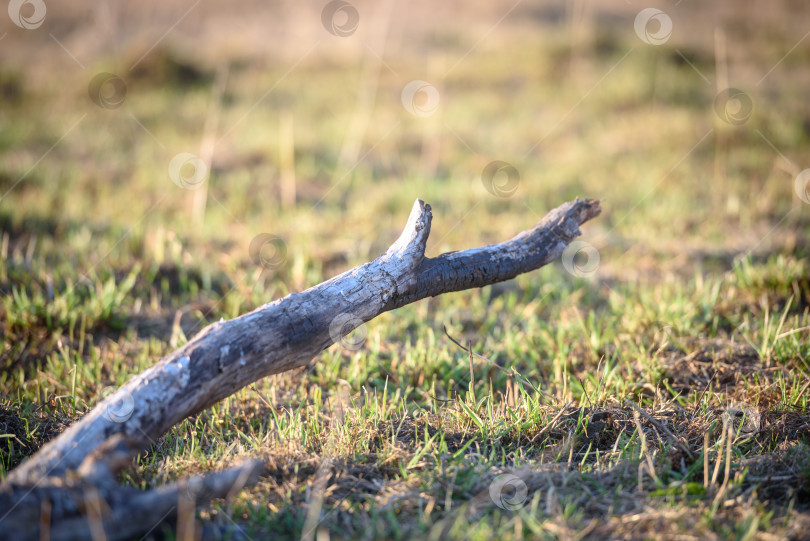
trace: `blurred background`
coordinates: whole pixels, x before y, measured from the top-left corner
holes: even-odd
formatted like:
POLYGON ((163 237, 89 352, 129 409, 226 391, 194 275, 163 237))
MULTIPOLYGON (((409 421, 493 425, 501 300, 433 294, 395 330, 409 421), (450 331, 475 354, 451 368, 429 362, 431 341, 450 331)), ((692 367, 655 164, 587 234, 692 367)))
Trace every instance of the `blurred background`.
POLYGON ((73 2, 12 1, 0 22, 0 222, 3 257, 32 272, 45 294, 87 280, 147 273, 151 301, 135 310, 191 329, 216 316, 230 317, 290 291, 300 290, 377 256, 396 238, 416 197, 431 203, 435 214, 428 255, 504 240, 535 223, 548 210, 575 196, 603 199, 603 216, 584 227, 584 241, 596 248, 598 271, 589 277, 596 288, 619 281, 656 280, 727 270, 735 257, 807 253, 810 207, 806 190, 810 128, 810 5, 799 0, 702 2, 545 1, 489 2, 241 2, 237 5, 209 1, 73 2), (178 316, 165 306, 190 306, 178 316))

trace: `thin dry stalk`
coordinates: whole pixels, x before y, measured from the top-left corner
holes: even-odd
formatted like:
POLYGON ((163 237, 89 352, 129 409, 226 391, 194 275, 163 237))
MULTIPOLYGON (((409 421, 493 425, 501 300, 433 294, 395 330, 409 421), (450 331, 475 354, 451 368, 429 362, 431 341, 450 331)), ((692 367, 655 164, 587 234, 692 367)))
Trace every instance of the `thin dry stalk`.
POLYGON ((475 385, 475 378, 473 362, 473 356, 472 351, 471 342, 468 342, 469 361, 470 375, 471 380, 470 381, 470 391, 473 402, 473 404, 477 404, 474 387, 475 385))
POLYGON ((382 58, 388 39, 388 33, 391 19, 393 4, 393 0, 388 0, 380 4, 376 19, 371 26, 372 33, 366 46, 368 50, 359 87, 357 91, 357 101, 342 146, 338 161, 338 165, 344 168, 352 168, 357 164, 362 146, 371 120, 380 80, 380 73, 383 62, 382 58))
POLYGON ((91 537, 93 541, 106 541, 107 539, 102 523, 102 513, 101 498, 98 491, 95 487, 89 487, 86 491, 86 496, 85 501, 87 513, 87 519, 90 526, 91 537))
MULTIPOLYGON (((660 485, 660 480, 656 474, 646 441, 646 435, 643 430, 640 420, 639 411, 634 409, 634 419, 640 438, 643 454, 645 458, 648 469, 651 476, 657 485, 660 485)), ((639 485, 641 485, 641 476, 639 471, 639 485)))
POLYGON ((719 444, 717 460, 715 466, 711 479, 711 484, 713 487, 716 483, 719 472, 721 462, 722 464, 724 446, 727 430, 728 425, 726 420, 724 419, 722 432, 721 437, 719 444))
MULTIPOLYGON (((203 136, 200 149, 200 158, 205 164, 210 173, 211 166, 216 145, 216 135, 218 130, 219 118, 222 106, 222 101, 229 74, 229 63, 224 62, 219 64, 217 68, 209 107, 203 131, 203 136)), ((195 224, 199 225, 203 223, 205 214, 208 192, 208 182, 203 182, 199 188, 193 191, 192 200, 192 218, 195 224)))
POLYGON ((188 491, 185 493, 178 493, 177 506, 177 539, 180 541, 192 541, 196 538, 195 525, 195 512, 196 498, 188 491))
POLYGON ((315 532, 320 522, 320 518, 326 491, 326 485, 329 475, 329 468, 325 459, 319 467, 310 496, 309 504, 301 537, 301 541, 314 541, 315 536, 315 532))
POLYGON ((704 488, 708 489, 709 483, 709 461, 708 457, 709 445, 709 435, 708 431, 704 433, 703 459, 704 465, 703 464, 704 481, 704 488))
POLYGON ((585 386, 584 382, 582 378, 578 378, 578 382, 579 381, 584 395, 588 403, 590 408, 593 409, 593 404, 590 399, 586 389, 585 386))
MULTIPOLYGON (((715 181, 721 188, 718 193, 727 195, 727 200, 722 202, 728 210, 733 210, 732 201, 737 201, 728 188, 728 181, 726 175, 726 165, 728 150, 728 140, 725 130, 715 130, 716 146, 714 160, 714 171, 715 181)), ((716 92, 719 93, 728 88, 728 63, 727 58, 726 35, 722 28, 717 27, 714 33, 716 84, 716 92)))
POLYGON ((618 448, 619 442, 622 435, 625 432, 626 428, 624 426, 618 435, 615 441, 612 449, 612 453, 616 453, 618 448))
POLYGON ((40 530, 40 540, 45 541, 51 539, 50 532, 51 516, 52 508, 52 504, 50 500, 44 499, 42 502, 39 522, 40 530))
POLYGON ((283 109, 280 114, 279 125, 279 157, 280 179, 280 196, 281 206, 286 209, 295 207, 297 190, 296 186, 295 159, 294 115, 290 109, 283 109))
POLYGON ((726 458, 724 476, 724 480, 717 495, 716 496, 713 502, 713 506, 717 505, 724 495, 726 491, 729 482, 730 474, 731 457, 732 451, 733 434, 734 428, 730 423, 727 429, 728 433, 726 437, 727 446, 726 451, 726 458))

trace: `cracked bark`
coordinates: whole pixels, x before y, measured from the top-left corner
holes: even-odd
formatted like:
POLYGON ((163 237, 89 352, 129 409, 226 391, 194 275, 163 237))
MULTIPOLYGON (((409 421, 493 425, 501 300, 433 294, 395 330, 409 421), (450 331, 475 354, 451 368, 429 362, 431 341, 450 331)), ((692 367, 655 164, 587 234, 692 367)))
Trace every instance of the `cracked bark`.
MULTIPOLYGON (((0 519, 0 528, 18 529, 22 538, 35 535, 44 501, 53 502, 49 514, 51 539, 79 538, 75 524, 88 525, 86 505, 65 506, 55 500, 85 501, 74 493, 81 487, 96 486, 109 509, 107 519, 124 510, 130 501, 146 502, 150 495, 165 503, 165 487, 140 494, 137 498, 121 498, 123 488, 114 483, 114 474, 128 466, 134 456, 182 420, 205 409, 247 385, 266 376, 302 366, 353 329, 380 314, 428 297, 497 283, 538 268, 556 259, 580 232, 578 226, 600 214, 599 201, 575 199, 556 208, 533 227, 500 244, 447 253, 429 259, 424 254, 432 220, 431 207, 417 199, 400 238, 380 257, 300 293, 294 293, 229 321, 211 324, 185 345, 132 379, 9 474, 0 487, 0 509, 15 509, 0 519), (341 318, 336 333, 335 319, 341 318)), ((216 475, 226 479, 248 472, 254 478, 258 467, 252 463, 216 475)), ((116 538, 118 530, 105 530, 109 539, 116 538)), ((156 504, 145 508, 166 511, 167 507, 156 504)), ((144 516, 138 522, 149 528, 144 516)))

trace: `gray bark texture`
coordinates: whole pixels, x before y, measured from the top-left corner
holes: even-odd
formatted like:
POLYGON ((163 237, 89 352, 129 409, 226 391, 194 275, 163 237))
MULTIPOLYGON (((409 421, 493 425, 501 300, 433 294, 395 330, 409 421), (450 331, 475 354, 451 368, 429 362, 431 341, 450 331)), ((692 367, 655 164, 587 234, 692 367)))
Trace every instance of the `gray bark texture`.
MULTIPOLYGON (((432 218, 430 206, 417 199, 400 238, 380 257, 300 293, 294 293, 229 321, 211 324, 185 345, 134 377, 13 471, 0 484, 0 538, 14 531, 22 539, 36 536, 46 511, 51 539, 77 539, 90 532, 87 528, 103 528, 108 539, 125 538, 137 532, 137 526, 152 527, 149 512, 166 513, 169 504, 177 506, 177 486, 142 492, 117 486, 114 474, 131 464, 131 459, 182 420, 201 411, 263 377, 305 365, 325 349, 379 314, 431 296, 498 283, 547 264, 560 256, 568 244, 580 234, 579 226, 602 212, 598 201, 577 199, 554 209, 535 226, 502 243, 428 258, 424 255, 432 218), (112 519, 131 516, 136 524, 129 529, 107 527, 112 519), (104 500, 102 516, 94 521, 88 497, 104 500)), ((237 481, 243 485, 256 477, 261 468, 254 461, 194 482, 200 494, 218 498, 229 492, 237 481)))

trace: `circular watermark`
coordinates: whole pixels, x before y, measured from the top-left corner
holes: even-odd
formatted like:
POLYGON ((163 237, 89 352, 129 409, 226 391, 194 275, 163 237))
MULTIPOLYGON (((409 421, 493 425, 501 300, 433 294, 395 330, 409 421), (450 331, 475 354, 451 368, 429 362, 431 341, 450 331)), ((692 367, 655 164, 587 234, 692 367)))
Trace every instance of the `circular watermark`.
POLYGON ((638 13, 634 21, 635 34, 644 42, 651 45, 661 45, 665 43, 670 39, 673 29, 673 24, 671 19, 664 11, 654 8, 645 8, 638 13))
POLYGON ((127 90, 127 86, 123 79, 112 73, 103 72, 94 76, 91 80, 88 86, 88 93, 91 101, 101 108, 108 109, 115 109, 121 106, 124 101, 127 90))
POLYGON ((284 265, 287 259, 287 248, 286 244, 282 238, 274 235, 263 233, 253 238, 249 246, 249 253, 251 258, 255 264, 265 269, 275 269, 284 265))
POLYGON ((794 183, 794 190, 799 199, 805 203, 810 204, 810 167, 800 172, 797 176, 794 183))
POLYGON ((587 242, 578 240, 573 242, 567 246, 561 257, 564 268, 571 274, 578 277, 589 278, 593 276, 598 269, 600 262, 600 255, 598 250, 593 246, 587 242))
POLYGON ((440 96, 436 87, 427 82, 420 80, 415 80, 408 83, 403 89, 401 95, 401 100, 404 107, 411 114, 418 117, 428 117, 434 114, 438 108, 440 100, 440 96))
POLYGON ((754 106, 752 98, 744 91, 734 88, 729 88, 719 92, 715 99, 714 105, 715 112, 721 120, 731 125, 738 126, 746 123, 752 114, 754 106))
POLYGON ((517 169, 509 163, 504 161, 497 160, 489 163, 482 172, 482 182, 486 190, 491 194, 500 198, 510 198, 516 191, 520 181, 520 175, 517 169))
POLYGON ((743 404, 733 404, 724 411, 724 421, 735 428, 741 435, 750 435, 759 432, 761 424, 761 413, 758 407, 749 407, 743 404))
POLYGON ((206 179, 208 172, 208 168, 204 161, 194 154, 184 152, 176 155, 171 161, 168 168, 169 176, 176 185, 182 188, 190 190, 194 190, 202 186, 206 179))
POLYGON ((8 7, 8 13, 11 20, 18 27, 31 30, 39 28, 43 23, 45 18, 47 9, 43 0, 10 0, 8 7))
POLYGON ((334 343, 338 343, 345 349, 354 351, 360 349, 366 341, 367 335, 367 329, 363 320, 350 312, 346 312, 338 315, 330 322, 329 329, 330 336, 334 343))
POLYGON ((356 8, 350 3, 340 0, 333 0, 325 5, 321 14, 322 23, 325 29, 330 33, 339 37, 347 37, 352 35, 357 29, 359 25, 359 14, 356 8))
POLYGON ((115 387, 110 386, 103 389, 100 394, 101 398, 101 403, 104 403, 112 394, 116 400, 104 405, 103 416, 106 420, 112 423, 123 423, 130 419, 134 411, 134 399, 131 394, 115 387))
POLYGON ((528 488, 525 482, 519 477, 513 474, 501 474, 496 477, 489 486, 489 495, 493 503, 501 509, 513 511, 522 507, 526 500, 528 493, 528 488))

